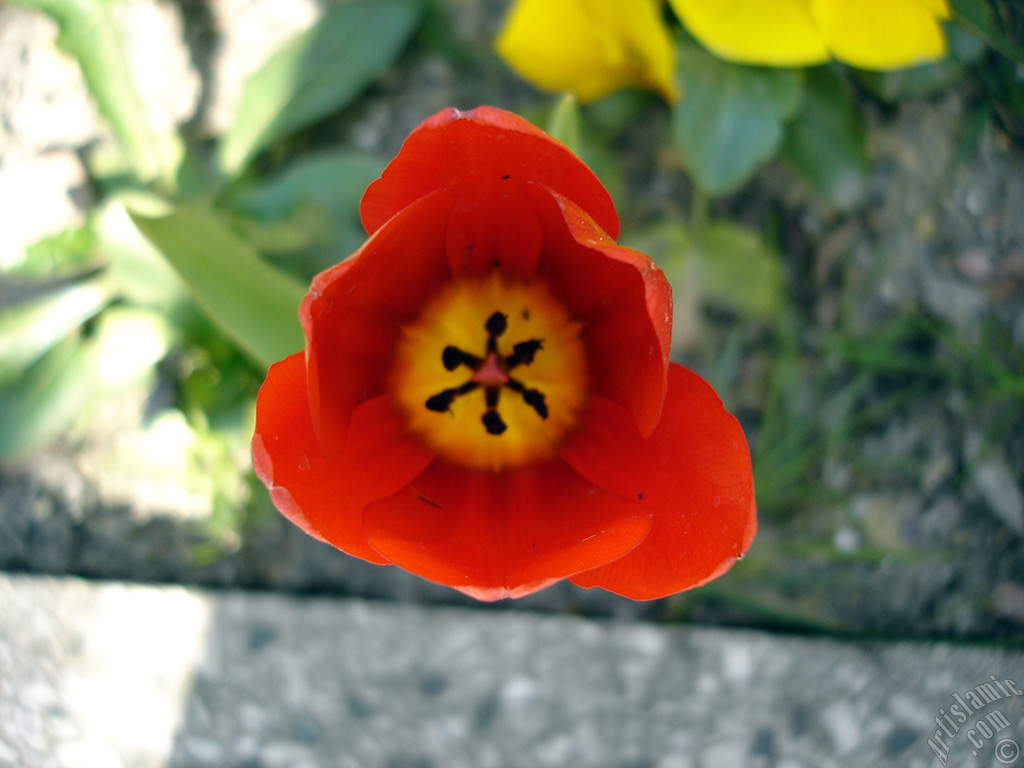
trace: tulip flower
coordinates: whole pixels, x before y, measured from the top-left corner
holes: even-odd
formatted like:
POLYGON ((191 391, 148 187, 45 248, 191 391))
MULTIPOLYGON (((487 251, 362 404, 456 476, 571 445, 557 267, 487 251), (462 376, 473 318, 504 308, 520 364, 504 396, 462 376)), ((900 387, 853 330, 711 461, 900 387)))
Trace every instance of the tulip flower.
POLYGON ((723 573, 749 547, 756 527, 749 453, 741 429, 712 390, 698 375, 670 362, 671 290, 661 271, 644 255, 615 244, 619 223, 610 197, 595 176, 563 145, 511 113, 482 106, 468 113, 448 109, 421 123, 361 201, 361 218, 370 238, 358 252, 317 276, 299 311, 307 348, 273 365, 259 394, 252 450, 255 468, 282 514, 312 535, 370 563, 391 564, 483 600, 523 596, 564 578, 638 599, 653 599, 698 585, 723 573))
POLYGON ((661 0, 516 0, 495 43, 496 51, 513 70, 543 91, 573 93, 582 102, 593 101, 617 89, 632 86, 657 91, 670 101, 677 97, 673 76, 673 58, 670 34, 661 14, 661 0))
POLYGON ((674 11, 690 32, 707 48, 721 58, 742 63, 789 67, 818 64, 834 58, 860 68, 880 70, 896 69, 939 59, 946 53, 945 41, 940 21, 951 17, 947 0, 668 0, 674 11))

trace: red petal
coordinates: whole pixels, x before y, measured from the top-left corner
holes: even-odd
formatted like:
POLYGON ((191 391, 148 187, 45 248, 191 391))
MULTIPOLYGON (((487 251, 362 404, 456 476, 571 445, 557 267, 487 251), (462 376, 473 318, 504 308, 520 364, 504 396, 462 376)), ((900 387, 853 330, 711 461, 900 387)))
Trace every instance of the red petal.
POLYGON ((304 356, 299 352, 272 366, 257 398, 256 427, 252 443, 253 464, 257 474, 268 487, 277 508, 291 521, 312 535, 354 556, 379 564, 389 562, 366 544, 362 534, 362 511, 368 503, 394 493, 420 474, 432 459, 432 455, 404 435, 402 423, 385 395, 361 403, 353 413, 350 437, 341 455, 335 461, 322 456, 314 433, 306 391, 304 356))
POLYGON ((534 275, 542 241, 540 224, 520 185, 505 182, 500 186, 472 185, 464 184, 458 188, 460 194, 451 215, 446 243, 449 264, 454 275, 479 274, 497 268, 528 279, 534 275))
POLYGON ((307 338, 307 372, 314 425, 323 452, 336 457, 344 446, 351 412, 361 402, 384 392, 401 326, 414 320, 429 297, 451 277, 445 256, 444 241, 453 194, 440 192, 421 199, 379 229, 356 254, 316 276, 299 312, 307 338))
POLYGON ((549 586, 561 580, 560 578, 552 578, 530 583, 511 589, 502 587, 496 588, 472 587, 453 587, 459 591, 477 600, 491 602, 501 599, 514 599, 526 596, 549 586))
POLYGON ((626 407, 632 414, 641 433, 648 436, 657 424, 665 395, 670 351, 672 311, 671 288, 660 269, 644 254, 618 246, 574 202, 535 185, 529 193, 544 230, 544 245, 537 273, 543 275, 573 316, 584 323, 585 341, 590 352, 589 368, 592 391, 626 407))
POLYGON ((580 424, 565 440, 558 451, 561 458, 583 477, 603 489, 624 497, 642 500, 649 494, 652 472, 650 465, 652 453, 652 443, 641 436, 629 411, 611 400, 598 396, 591 396, 580 417, 580 424))
POLYGON ((671 366, 663 416, 652 436, 645 442, 635 430, 627 413, 608 401, 595 403, 587 415, 583 430, 563 448, 564 459, 586 478, 605 488, 620 493, 643 493, 643 504, 652 512, 654 523, 645 541, 617 561, 574 576, 572 581, 582 587, 599 587, 635 599, 653 599, 703 584, 723 573, 749 546, 757 529, 750 459, 743 433, 735 419, 725 411, 717 395, 699 376, 678 365, 671 366))
POLYGON ((403 491, 368 506, 364 516, 366 540, 378 551, 403 568, 435 582, 450 585, 482 599, 527 594, 564 577, 620 557, 644 537, 651 521, 638 503, 595 488, 559 460, 497 474, 467 470, 437 461, 403 491))
POLYGON ((523 197, 524 185, 538 181, 572 199, 614 237, 618 232, 618 219, 611 198, 594 174, 566 147, 516 115, 490 107, 481 107, 464 113, 451 108, 432 116, 413 131, 379 180, 370 185, 361 202, 361 217, 366 231, 373 233, 395 214, 423 196, 443 187, 455 190, 458 198, 451 221, 449 256, 454 273, 459 274, 465 269, 478 271, 497 262, 528 277, 532 275, 540 242, 538 225, 523 197))

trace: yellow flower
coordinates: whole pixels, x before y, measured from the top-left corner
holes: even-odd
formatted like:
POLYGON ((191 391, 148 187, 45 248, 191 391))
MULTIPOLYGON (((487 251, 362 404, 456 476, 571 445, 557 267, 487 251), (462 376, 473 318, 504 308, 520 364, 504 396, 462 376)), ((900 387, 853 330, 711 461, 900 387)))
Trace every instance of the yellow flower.
POLYGON ((661 14, 661 0, 516 0, 495 43, 496 51, 514 71, 540 89, 552 92, 570 91, 582 102, 593 101, 619 88, 634 86, 655 90, 671 101, 678 97, 673 81, 673 58, 671 37, 661 14))
POLYGON ((860 68, 881 70, 901 68, 941 58, 946 50, 940 20, 951 17, 947 0, 669 0, 672 7, 691 33, 707 48, 722 58, 743 63, 776 66, 800 66, 816 64, 835 58, 860 68))

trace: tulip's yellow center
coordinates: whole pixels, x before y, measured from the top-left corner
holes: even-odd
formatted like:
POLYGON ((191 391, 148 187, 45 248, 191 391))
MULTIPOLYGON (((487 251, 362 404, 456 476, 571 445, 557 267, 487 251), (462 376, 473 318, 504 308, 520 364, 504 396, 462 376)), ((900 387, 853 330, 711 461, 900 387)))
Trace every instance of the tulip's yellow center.
POLYGON ((509 282, 496 276, 488 279, 456 281, 428 303, 418 319, 402 330, 391 379, 393 391, 408 418, 409 428, 442 457, 470 468, 497 471, 553 456, 562 437, 575 425, 587 391, 587 364, 578 321, 574 321, 542 282, 509 282))

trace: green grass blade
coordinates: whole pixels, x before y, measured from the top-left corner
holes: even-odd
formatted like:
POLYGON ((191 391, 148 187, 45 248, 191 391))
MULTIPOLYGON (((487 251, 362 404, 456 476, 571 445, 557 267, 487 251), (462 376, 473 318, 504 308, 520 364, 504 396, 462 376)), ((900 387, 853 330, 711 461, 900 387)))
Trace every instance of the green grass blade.
POLYGON ((219 166, 230 178, 240 172, 256 153, 273 141, 323 118, 345 105, 388 66, 406 43, 420 16, 420 3, 413 0, 352 0, 331 6, 317 24, 282 47, 245 85, 236 117, 219 145, 219 166))
POLYGON ((0 431, 0 463, 17 462, 55 438, 69 426, 88 400, 92 390, 90 375, 91 358, 88 346, 77 335, 65 339, 27 369, 22 377, 0 390, 0 411, 3 427, 0 431))
POLYGON ((110 287, 102 278, 93 278, 86 281, 64 286, 58 290, 34 300, 0 310, 0 385, 13 381, 30 365, 83 323, 101 310, 112 299, 110 287))
POLYGON ((104 0, 13 0, 16 5, 41 11, 52 18, 58 25, 60 31, 58 45, 78 61, 86 83, 102 115, 110 124, 131 159, 135 173, 145 183, 163 176, 158 146, 146 120, 144 110, 124 53, 120 32, 110 11, 110 4, 104 0))
POLYGON ((257 252, 208 214, 183 207, 162 218, 145 218, 134 214, 133 219, 141 232, 162 252, 182 277, 200 306, 224 332, 257 362, 265 366, 303 349, 304 342, 297 311, 306 290, 304 285, 282 273, 264 261, 257 252))

